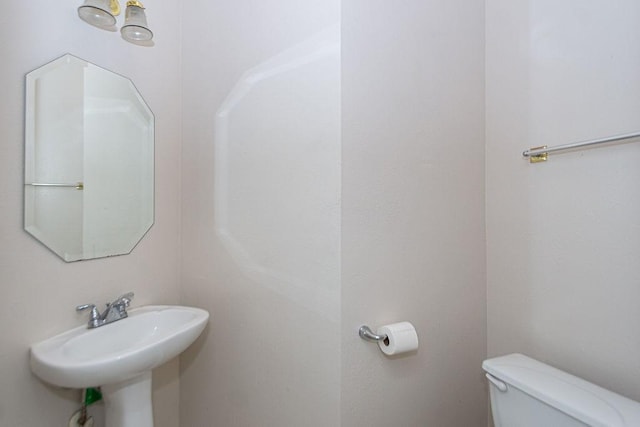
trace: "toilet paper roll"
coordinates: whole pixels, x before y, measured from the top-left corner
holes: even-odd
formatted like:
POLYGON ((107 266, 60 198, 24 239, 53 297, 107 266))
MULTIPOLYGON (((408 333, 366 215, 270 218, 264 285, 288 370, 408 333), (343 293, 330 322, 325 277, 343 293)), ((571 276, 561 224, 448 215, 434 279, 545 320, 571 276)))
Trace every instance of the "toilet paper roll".
POLYGON ((387 335, 387 339, 378 342, 378 344, 383 353, 390 355, 395 355, 417 350, 419 345, 417 333, 413 325, 409 322, 401 322, 382 326, 377 331, 377 335, 387 335))

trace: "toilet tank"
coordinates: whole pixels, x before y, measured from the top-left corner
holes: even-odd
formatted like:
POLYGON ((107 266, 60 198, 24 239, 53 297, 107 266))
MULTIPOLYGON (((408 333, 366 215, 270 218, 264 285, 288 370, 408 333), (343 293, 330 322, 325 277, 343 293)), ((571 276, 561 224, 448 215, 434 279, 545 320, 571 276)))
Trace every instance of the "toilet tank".
POLYGON ((491 404, 495 427, 539 427, 543 426, 564 427, 640 427, 640 403, 636 402, 591 383, 520 354, 512 354, 486 360, 482 365, 489 379, 491 404))

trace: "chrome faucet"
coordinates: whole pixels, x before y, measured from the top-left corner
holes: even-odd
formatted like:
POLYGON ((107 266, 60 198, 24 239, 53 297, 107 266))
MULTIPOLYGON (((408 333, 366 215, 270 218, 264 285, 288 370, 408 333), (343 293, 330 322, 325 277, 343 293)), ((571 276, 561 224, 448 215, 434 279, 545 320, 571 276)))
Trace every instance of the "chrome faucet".
POLYGON ((77 311, 91 310, 90 317, 88 324, 88 328, 95 328, 129 317, 126 309, 129 305, 134 295, 132 291, 119 297, 112 302, 106 304, 106 308, 104 312, 100 313, 94 304, 90 304, 80 305, 76 307, 77 311))

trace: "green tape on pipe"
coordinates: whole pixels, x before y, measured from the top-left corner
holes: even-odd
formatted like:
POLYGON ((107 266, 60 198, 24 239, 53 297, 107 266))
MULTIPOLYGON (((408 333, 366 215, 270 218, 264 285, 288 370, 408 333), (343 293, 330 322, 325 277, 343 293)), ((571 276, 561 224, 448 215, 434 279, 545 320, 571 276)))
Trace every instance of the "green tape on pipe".
POLYGON ((99 389, 97 388, 87 388, 85 391, 84 406, 88 406, 102 399, 102 395, 99 389))

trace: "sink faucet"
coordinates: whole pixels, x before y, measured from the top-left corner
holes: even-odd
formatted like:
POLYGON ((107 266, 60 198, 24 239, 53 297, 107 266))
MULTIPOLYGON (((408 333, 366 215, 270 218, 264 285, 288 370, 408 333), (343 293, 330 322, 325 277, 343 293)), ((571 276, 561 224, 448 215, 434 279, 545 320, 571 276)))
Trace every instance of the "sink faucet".
POLYGON ((94 304, 86 304, 75 307, 77 311, 91 310, 90 317, 88 324, 88 328, 96 328, 125 318, 129 315, 125 309, 129 306, 134 294, 132 291, 119 297, 112 302, 106 304, 106 308, 104 312, 100 313, 94 304))

